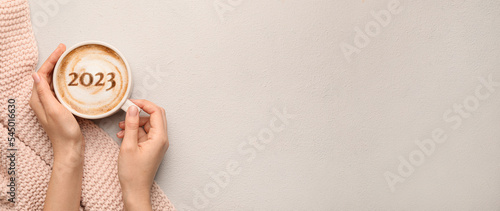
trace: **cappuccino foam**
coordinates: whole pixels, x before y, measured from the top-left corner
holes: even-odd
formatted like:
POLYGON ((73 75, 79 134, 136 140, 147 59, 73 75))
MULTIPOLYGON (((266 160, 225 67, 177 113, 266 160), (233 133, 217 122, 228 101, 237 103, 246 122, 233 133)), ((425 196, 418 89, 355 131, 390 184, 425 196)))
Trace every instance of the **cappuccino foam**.
POLYGON ((60 99, 73 109, 79 113, 92 116, 106 113, 116 107, 125 96, 129 85, 128 71, 124 61, 115 51, 105 46, 96 44, 89 44, 75 48, 62 59, 61 63, 56 71, 56 81, 60 99))

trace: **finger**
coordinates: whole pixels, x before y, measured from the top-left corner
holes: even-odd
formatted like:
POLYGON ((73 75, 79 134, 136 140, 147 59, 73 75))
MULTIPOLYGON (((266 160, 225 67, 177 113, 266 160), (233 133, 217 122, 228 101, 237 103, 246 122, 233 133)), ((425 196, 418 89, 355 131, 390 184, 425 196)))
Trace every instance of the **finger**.
MULTIPOLYGON (((143 142, 146 140, 147 140, 147 134, 143 128, 139 128, 138 141, 139 139, 138 143, 143 142)), ((122 130, 120 131, 115 135, 119 138, 124 138, 124 131, 126 130, 122 130)))
MULTIPOLYGON (((149 117, 142 117, 140 116, 139 122, 139 126, 142 127, 146 125, 149 121, 149 117)), ((118 123, 118 125, 121 129, 125 129, 125 121, 122 121, 118 123)))
POLYGON ((134 149, 137 148, 139 127, 139 113, 138 109, 134 106, 130 106, 127 111, 127 114, 125 120, 125 127, 124 136, 122 144, 122 148, 123 147, 130 149, 134 149))
POLYGON ((120 130, 122 131, 120 131, 115 135, 119 138, 123 138, 124 136, 124 130, 120 130))
POLYGON ((150 133, 149 132, 151 128, 151 125, 149 120, 147 123, 146 121, 146 123, 143 127, 146 133, 150 133))
MULTIPOLYGON (((45 118, 45 113, 42 105, 39 98, 38 97, 35 85, 35 83, 33 83, 33 87, 32 89, 30 102, 30 106, 33 110, 38 119, 44 121, 46 117, 45 118)), ((33 74, 32 73, 33 80, 35 79, 33 74)))
POLYGON ((52 79, 51 74, 57 62, 60 57, 64 52, 66 50, 66 46, 63 44, 59 44, 58 46, 48 58, 42 65, 38 72, 41 78, 42 76, 50 85, 50 83, 52 79))
MULTIPOLYGON (((141 118, 139 124, 139 126, 142 126, 145 132, 148 133, 149 133, 151 126, 148 120, 144 125, 141 125, 142 117, 141 118)), ((124 129, 125 129, 125 121, 121 121, 119 124, 119 128, 124 129)))
POLYGON ((47 82, 44 78, 40 77, 38 73, 34 72, 36 73, 31 74, 34 80, 35 88, 37 96, 44 110, 46 111, 49 109, 53 109, 58 108, 59 103, 53 94, 47 82))
POLYGON ((165 145, 163 146, 164 152, 167 150, 169 145, 167 133, 167 121, 165 111, 162 107, 163 118, 164 124, 164 135, 166 139, 165 145))
POLYGON ((163 112, 162 118, 163 116, 164 130, 166 134, 167 132, 167 122, 165 110, 162 108, 162 114, 163 112))
POLYGON ((164 123, 162 111, 162 108, 151 102, 146 100, 140 100, 134 99, 130 101, 132 101, 144 111, 149 114, 150 114, 150 120, 149 122, 151 127, 150 130, 159 130, 159 132, 164 133, 164 123))
POLYGON ((147 134, 143 128, 139 128, 138 140, 138 144, 139 143, 143 142, 147 140, 147 134))

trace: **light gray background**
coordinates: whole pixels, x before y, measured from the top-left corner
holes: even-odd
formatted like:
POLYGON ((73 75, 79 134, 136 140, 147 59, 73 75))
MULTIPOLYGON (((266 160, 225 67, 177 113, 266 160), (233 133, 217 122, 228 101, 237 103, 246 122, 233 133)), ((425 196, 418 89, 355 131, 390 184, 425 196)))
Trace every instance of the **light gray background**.
MULTIPOLYGON (((164 107, 167 112, 170 147, 155 179, 178 209, 235 210, 498 210, 500 205, 500 94, 497 89, 472 112, 455 131, 452 123, 444 121, 443 114, 455 104, 471 103, 477 86, 482 86, 479 77, 487 78, 491 73, 494 81, 500 81, 500 0, 401 1, 402 12, 392 16, 389 26, 381 27, 380 33, 348 61, 340 48, 342 43, 354 45, 355 27, 363 28, 373 20, 370 11, 387 10, 390 0, 308 1, 304 0, 219 0, 229 10, 220 17, 214 5, 218 0, 193 1, 177 0, 159 1, 40 0, 30 2, 41 64, 59 43, 65 43, 68 47, 84 40, 101 40, 114 45, 125 55, 132 69, 135 82, 133 98, 146 98, 164 107), (435 128, 442 128, 448 137, 447 142, 435 145, 435 151, 402 182, 396 184, 393 193, 384 175, 387 171, 397 174, 401 155, 407 160, 411 154, 420 150, 414 140, 429 138, 435 128), (266 129, 275 116, 273 109, 281 111, 285 109, 295 116, 281 132, 274 132, 275 138, 249 162, 249 154, 239 154, 238 146, 266 129), (204 187, 213 187, 209 173, 223 171, 232 159, 240 163, 241 173, 231 177, 228 185, 208 197, 204 192, 204 187), (197 190, 208 200, 200 205, 197 190)), ((118 130, 117 123, 125 118, 122 111, 114 116, 96 122, 113 137, 118 130)))

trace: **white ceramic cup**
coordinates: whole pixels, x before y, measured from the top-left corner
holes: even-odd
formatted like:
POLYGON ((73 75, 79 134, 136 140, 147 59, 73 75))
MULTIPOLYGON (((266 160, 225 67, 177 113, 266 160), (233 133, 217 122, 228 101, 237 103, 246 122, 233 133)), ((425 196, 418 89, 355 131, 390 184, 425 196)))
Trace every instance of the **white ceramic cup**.
POLYGON ((83 118, 90 119, 98 119, 107 117, 112 115, 117 112, 121 109, 125 111, 125 113, 130 106, 136 106, 141 113, 141 109, 131 101, 129 99, 131 94, 132 86, 132 76, 130 67, 127 61, 121 52, 117 49, 111 45, 107 43, 99 41, 84 41, 73 46, 65 51, 58 61, 54 69, 53 76, 53 81, 54 91, 60 103, 75 115, 83 118), (58 90, 57 75, 61 61, 65 58, 68 53, 81 46, 88 45, 92 44, 101 45, 109 48, 116 52, 124 63, 126 67, 128 76, 128 85, 125 93, 119 103, 114 107, 108 111, 104 113, 96 115, 91 115, 83 114, 79 112, 74 109, 63 100, 58 90))

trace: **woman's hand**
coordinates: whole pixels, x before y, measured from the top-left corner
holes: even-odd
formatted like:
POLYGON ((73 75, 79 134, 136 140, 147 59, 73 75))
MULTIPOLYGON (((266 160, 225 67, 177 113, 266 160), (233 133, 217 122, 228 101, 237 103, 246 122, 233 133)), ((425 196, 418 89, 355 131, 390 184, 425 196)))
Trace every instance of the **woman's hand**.
POLYGON ((122 190, 125 209, 130 210, 142 210, 151 209, 150 192, 157 170, 169 145, 167 135, 167 123, 164 109, 151 102, 144 100, 131 100, 143 110, 151 116, 149 117, 139 117, 139 110, 134 106, 129 106, 126 116, 125 121, 118 124, 123 130, 117 133, 117 137, 123 138, 118 159, 118 174, 122 190))
POLYGON ((67 165, 72 166, 77 165, 83 162, 84 144, 83 136, 76 120, 72 113, 59 103, 51 89, 53 69, 59 58, 67 48, 61 43, 54 52, 49 57, 37 72, 33 73, 34 85, 30 101, 30 105, 48 136, 52 144, 54 155, 54 163, 59 162, 63 165, 67 165))
POLYGON ((55 65, 66 48, 63 44, 60 44, 54 52, 49 57, 37 72, 32 74, 34 85, 30 101, 30 105, 48 136, 52 144, 54 156, 54 162, 47 192, 44 208, 46 210, 79 210, 81 190, 81 184, 83 172, 84 150, 84 140, 78 123, 72 113, 59 103, 51 89, 52 77, 52 73, 55 65))

